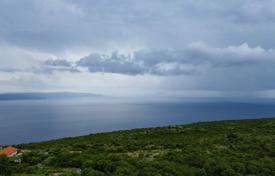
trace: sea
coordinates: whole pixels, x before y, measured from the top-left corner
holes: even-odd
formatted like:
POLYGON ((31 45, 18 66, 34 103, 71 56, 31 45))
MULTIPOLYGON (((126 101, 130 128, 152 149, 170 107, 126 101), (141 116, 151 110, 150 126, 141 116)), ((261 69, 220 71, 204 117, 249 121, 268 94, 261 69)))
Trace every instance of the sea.
POLYGON ((275 117, 275 103, 271 102, 222 102, 218 101, 210 102, 201 101, 189 102, 133 102, 100 102, 85 100, 77 100, 30 100, 8 101, 0 101, 0 145, 6 145, 35 142, 90 134, 95 133, 138 128, 153 127, 187 124, 197 122, 226 120, 264 118, 275 117))

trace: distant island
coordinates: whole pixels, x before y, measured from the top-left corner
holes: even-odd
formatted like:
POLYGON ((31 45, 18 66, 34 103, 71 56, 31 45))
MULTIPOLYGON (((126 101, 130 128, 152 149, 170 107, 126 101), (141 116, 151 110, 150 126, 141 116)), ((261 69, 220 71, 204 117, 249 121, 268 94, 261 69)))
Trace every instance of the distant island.
POLYGON ((25 176, 45 176, 51 175, 55 176, 59 175, 70 176, 225 176, 258 175, 264 176, 275 175, 275 118, 269 119, 226 121, 196 123, 188 125, 170 126, 164 127, 137 129, 95 134, 84 136, 27 144, 23 144, 11 147, 11 145, 9 150, 18 150, 9 157, 3 155, 0 158, 0 175, 25 176))
POLYGON ((0 94, 0 101, 3 100, 37 100, 56 99, 62 99, 88 97, 103 97, 100 95, 88 93, 84 93, 66 92, 55 92, 47 93, 41 92, 37 92, 35 93, 4 93, 0 94))

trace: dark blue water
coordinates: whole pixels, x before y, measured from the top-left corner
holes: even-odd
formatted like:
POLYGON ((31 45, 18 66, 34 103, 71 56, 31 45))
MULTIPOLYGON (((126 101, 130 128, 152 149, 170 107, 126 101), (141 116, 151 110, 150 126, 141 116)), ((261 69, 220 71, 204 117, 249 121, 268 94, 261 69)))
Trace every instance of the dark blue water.
POLYGON ((145 127, 150 127, 190 123, 200 121, 209 121, 229 119, 259 118, 264 117, 275 117, 275 105, 271 103, 267 104, 259 103, 98 103, 86 101, 65 102, 61 101, 2 101, 0 104, 0 144, 12 144, 46 140, 69 136, 75 136, 98 132, 126 129, 145 127))

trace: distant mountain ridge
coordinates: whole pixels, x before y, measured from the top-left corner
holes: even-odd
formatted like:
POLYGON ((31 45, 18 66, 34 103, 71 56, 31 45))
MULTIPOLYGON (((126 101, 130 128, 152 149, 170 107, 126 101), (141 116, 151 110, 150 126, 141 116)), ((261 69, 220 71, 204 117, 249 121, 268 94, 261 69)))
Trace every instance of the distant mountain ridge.
POLYGON ((67 92, 54 92, 48 93, 36 92, 34 93, 1 93, 0 96, 0 100, 36 100, 55 99, 63 99, 72 98, 97 97, 102 97, 102 95, 93 94, 89 93, 85 93, 67 92))

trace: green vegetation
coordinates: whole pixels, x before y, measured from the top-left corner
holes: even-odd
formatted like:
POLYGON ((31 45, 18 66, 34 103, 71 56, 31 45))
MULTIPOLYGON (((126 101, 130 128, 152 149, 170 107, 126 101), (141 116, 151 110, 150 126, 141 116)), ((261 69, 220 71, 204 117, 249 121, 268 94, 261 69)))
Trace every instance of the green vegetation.
POLYGON ((228 176, 257 175, 262 176, 275 175, 275 118, 269 119, 228 121, 197 123, 189 125, 139 129, 96 134, 86 136, 71 138, 67 138, 45 142, 17 145, 18 148, 26 150, 20 157, 21 163, 15 162, 16 158, 10 158, 0 157, 0 175, 31 176, 31 175, 42 176, 48 175, 85 176, 196 176, 228 176))

